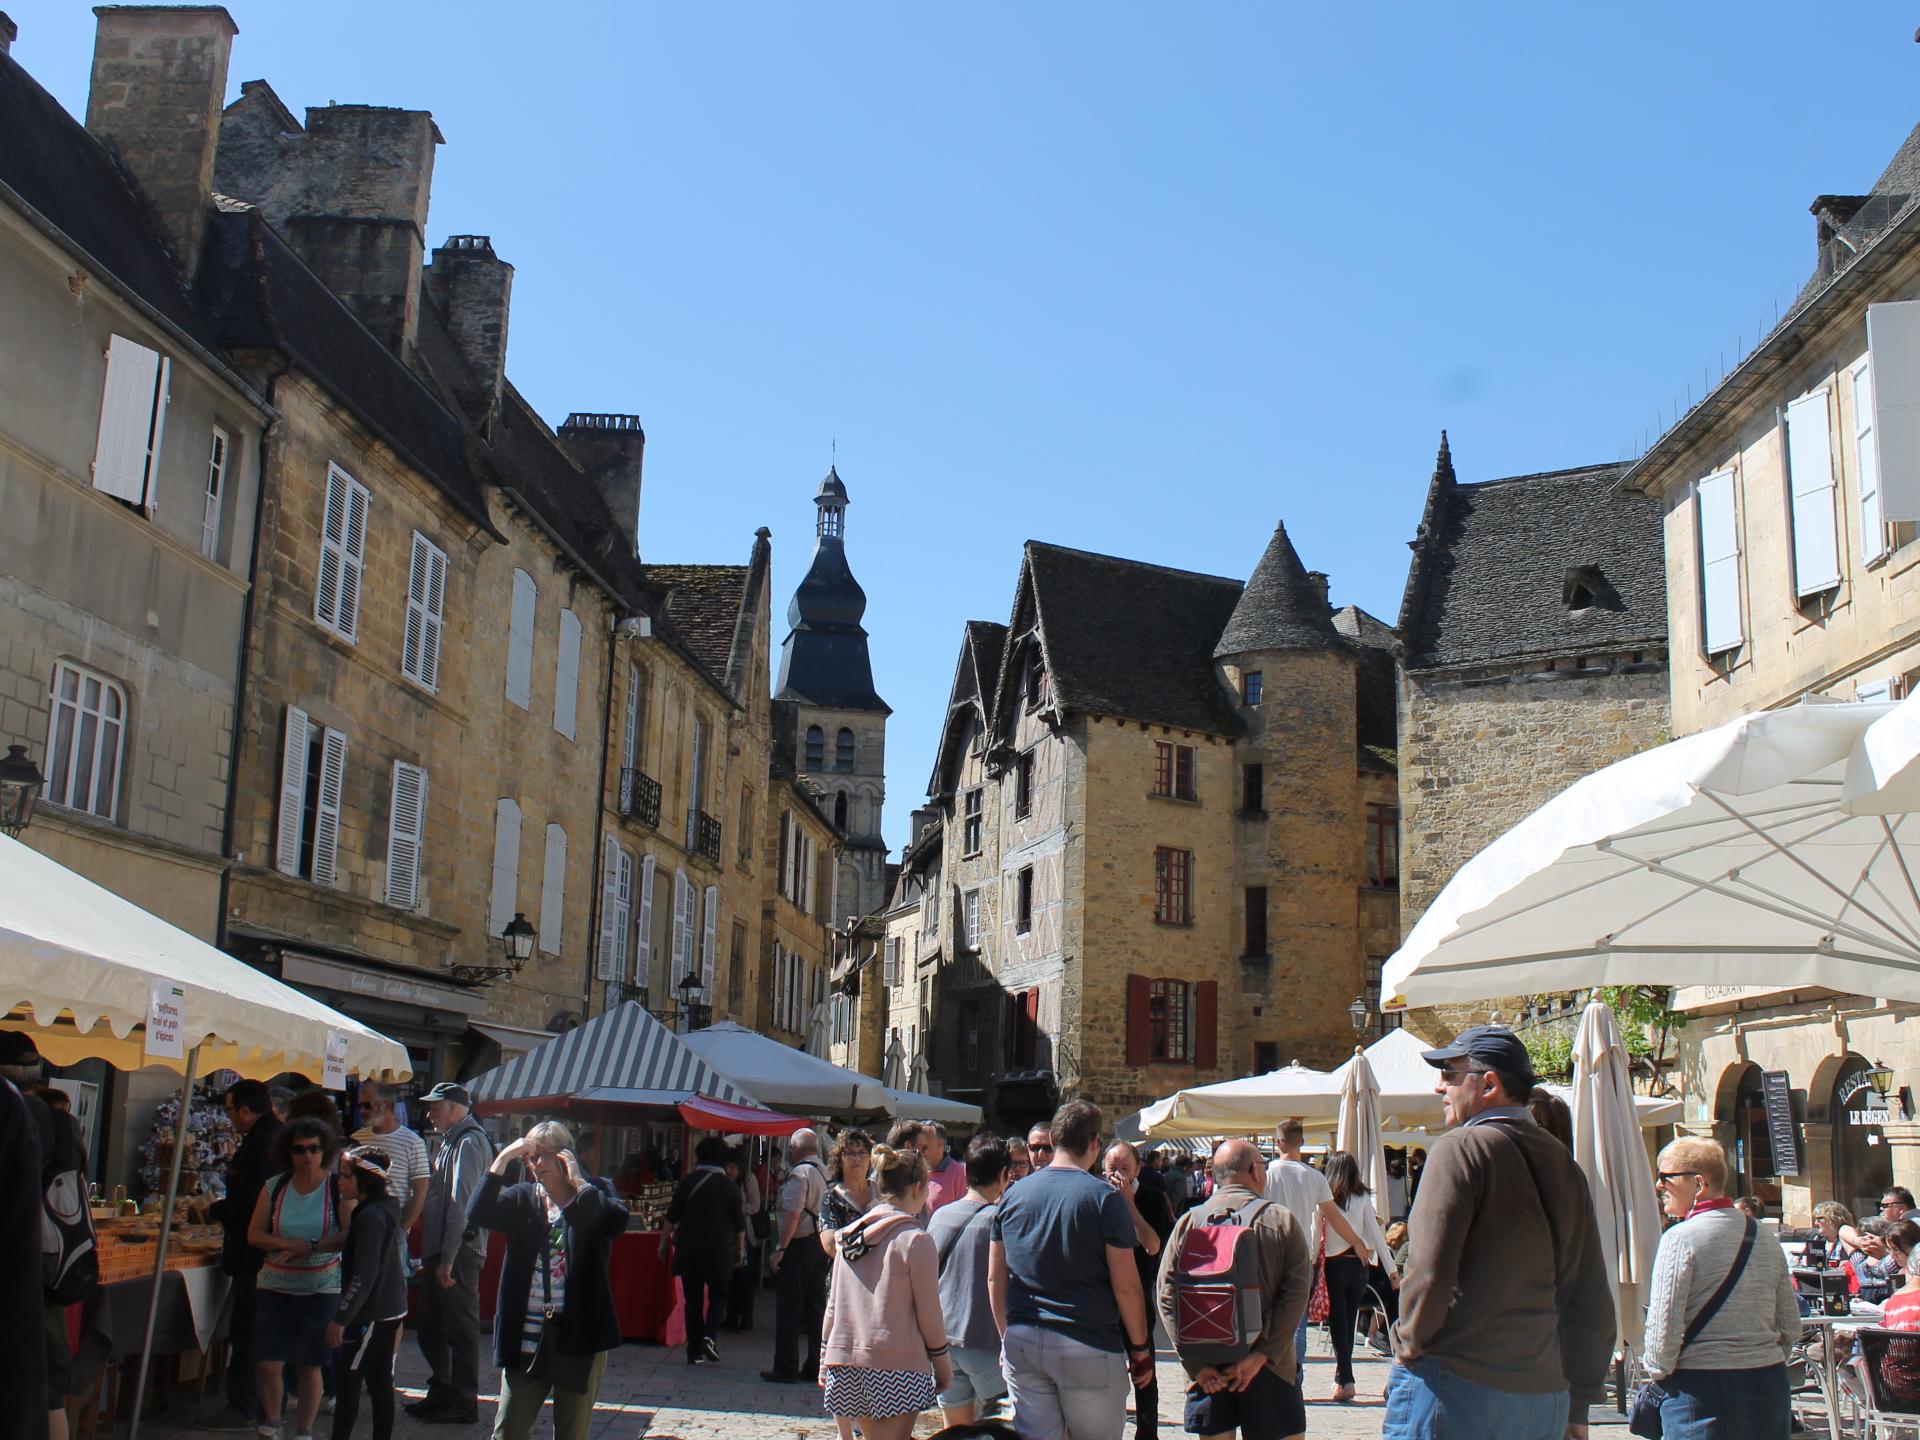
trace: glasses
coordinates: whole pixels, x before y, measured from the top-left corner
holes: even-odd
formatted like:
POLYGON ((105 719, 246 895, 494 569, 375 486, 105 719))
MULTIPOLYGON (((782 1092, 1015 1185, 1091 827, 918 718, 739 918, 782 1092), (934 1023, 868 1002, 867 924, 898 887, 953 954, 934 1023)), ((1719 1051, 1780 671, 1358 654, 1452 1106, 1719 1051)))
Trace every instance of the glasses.
POLYGON ((1054 1152, 1054 1147, 1051 1143, 1034 1142, 1030 1142, 1028 1147, 1030 1153, 1046 1153, 1050 1154, 1054 1152))
POLYGON ((305 1143, 295 1143, 290 1146, 291 1153, 296 1155, 307 1154, 317 1155, 323 1153, 324 1147, 320 1142, 309 1142, 305 1143))
POLYGON ((1907 1208, 1904 1202, 1896 1198, 1891 1197, 1882 1199, 1879 1203, 1879 1209, 1899 1209, 1903 1210, 1907 1208))
POLYGON ((1656 1176, 1656 1184, 1665 1185, 1682 1177, 1699 1177, 1702 1172, 1678 1171, 1676 1172, 1658 1172, 1656 1176))

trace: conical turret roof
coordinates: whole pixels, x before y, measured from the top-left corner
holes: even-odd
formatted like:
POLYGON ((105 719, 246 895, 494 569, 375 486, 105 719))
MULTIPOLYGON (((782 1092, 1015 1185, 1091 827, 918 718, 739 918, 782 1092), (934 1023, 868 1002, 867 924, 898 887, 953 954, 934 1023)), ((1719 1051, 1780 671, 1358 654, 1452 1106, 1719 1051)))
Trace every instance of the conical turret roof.
POLYGON ((1331 612, 1323 590, 1309 576, 1285 532, 1284 524, 1280 524, 1241 596, 1213 652, 1216 659, 1258 651, 1301 649, 1339 649, 1341 643, 1332 624, 1331 612))

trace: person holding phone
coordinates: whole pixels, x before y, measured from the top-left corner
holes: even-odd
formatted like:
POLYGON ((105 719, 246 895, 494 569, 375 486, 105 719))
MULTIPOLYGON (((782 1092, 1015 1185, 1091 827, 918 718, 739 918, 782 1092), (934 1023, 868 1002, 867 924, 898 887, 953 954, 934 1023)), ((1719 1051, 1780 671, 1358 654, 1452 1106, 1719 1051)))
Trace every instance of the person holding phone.
POLYGON ((546 1399, 552 1397, 554 1440, 587 1440, 608 1351, 622 1342, 608 1275, 612 1241, 628 1227, 629 1213, 606 1180, 585 1177, 574 1152, 574 1137, 564 1124, 546 1120, 495 1155, 469 1210, 474 1222, 505 1235, 507 1244, 495 1308, 495 1359, 502 1369, 500 1407, 494 1430, 495 1440, 529 1440, 546 1399), (504 1174, 515 1161, 524 1161, 532 1179, 506 1186, 504 1174))

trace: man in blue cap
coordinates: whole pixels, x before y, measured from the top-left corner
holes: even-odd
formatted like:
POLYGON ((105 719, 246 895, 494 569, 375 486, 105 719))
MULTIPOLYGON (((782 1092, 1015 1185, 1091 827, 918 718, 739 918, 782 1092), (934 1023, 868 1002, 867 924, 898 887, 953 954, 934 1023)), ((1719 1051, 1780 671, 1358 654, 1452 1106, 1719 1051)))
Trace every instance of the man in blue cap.
POLYGON ((1525 1045, 1506 1027, 1489 1025, 1466 1029, 1451 1044, 1423 1052, 1435 1069, 1448 1129, 1431 1147, 1409 1225, 1410 1247, 1401 1289, 1383 1440, 1587 1440, 1587 1406, 1603 1398, 1615 1333, 1612 1300, 1587 1183, 1565 1146, 1533 1122, 1525 1106, 1536 1081, 1525 1045))

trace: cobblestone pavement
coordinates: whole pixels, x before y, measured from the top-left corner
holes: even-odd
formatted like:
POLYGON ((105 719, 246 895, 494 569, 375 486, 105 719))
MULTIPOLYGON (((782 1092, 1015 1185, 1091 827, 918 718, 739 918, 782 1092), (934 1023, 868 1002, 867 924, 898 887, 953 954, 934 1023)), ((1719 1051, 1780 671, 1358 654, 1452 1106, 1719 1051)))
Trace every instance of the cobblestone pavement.
MULTIPOLYGON (((822 1415, 817 1388, 805 1385, 778 1386, 761 1381, 758 1374, 770 1364, 771 1328, 767 1325, 749 1334, 722 1334, 720 1365, 688 1367, 681 1349, 629 1344, 613 1353, 600 1395, 591 1440, 836 1440, 836 1426, 822 1415)), ((1333 1358, 1323 1332, 1313 1333, 1307 1370, 1308 1434, 1316 1439, 1348 1440, 1380 1436, 1387 1365, 1379 1358, 1356 1355, 1357 1402, 1341 1405, 1326 1400, 1333 1387, 1333 1358)), ((491 1392, 483 1394, 478 1425, 466 1428, 422 1424, 400 1415, 395 1440, 472 1440, 491 1435, 493 1407, 491 1392)), ((1168 1440, 1182 1436, 1180 1404, 1185 1379, 1165 1349, 1160 1362, 1161 1431, 1168 1440)), ((203 1440, 208 1433, 183 1422, 200 1408, 181 1401, 143 1426, 142 1435, 157 1440, 203 1440)), ((410 1336, 403 1340, 398 1379, 406 1400, 422 1394, 426 1373, 410 1336)), ((1625 1425, 1595 1425, 1595 1438, 1625 1436, 1625 1425)), ((939 1428, 937 1414, 923 1417, 917 1433, 924 1436, 939 1428)), ((330 1435, 331 1417, 323 1414, 315 1428, 320 1440, 330 1435)), ((370 1423, 363 1409, 356 1435, 369 1435, 370 1423)), ((536 1433, 544 1439, 550 1432, 545 1421, 536 1433)))

